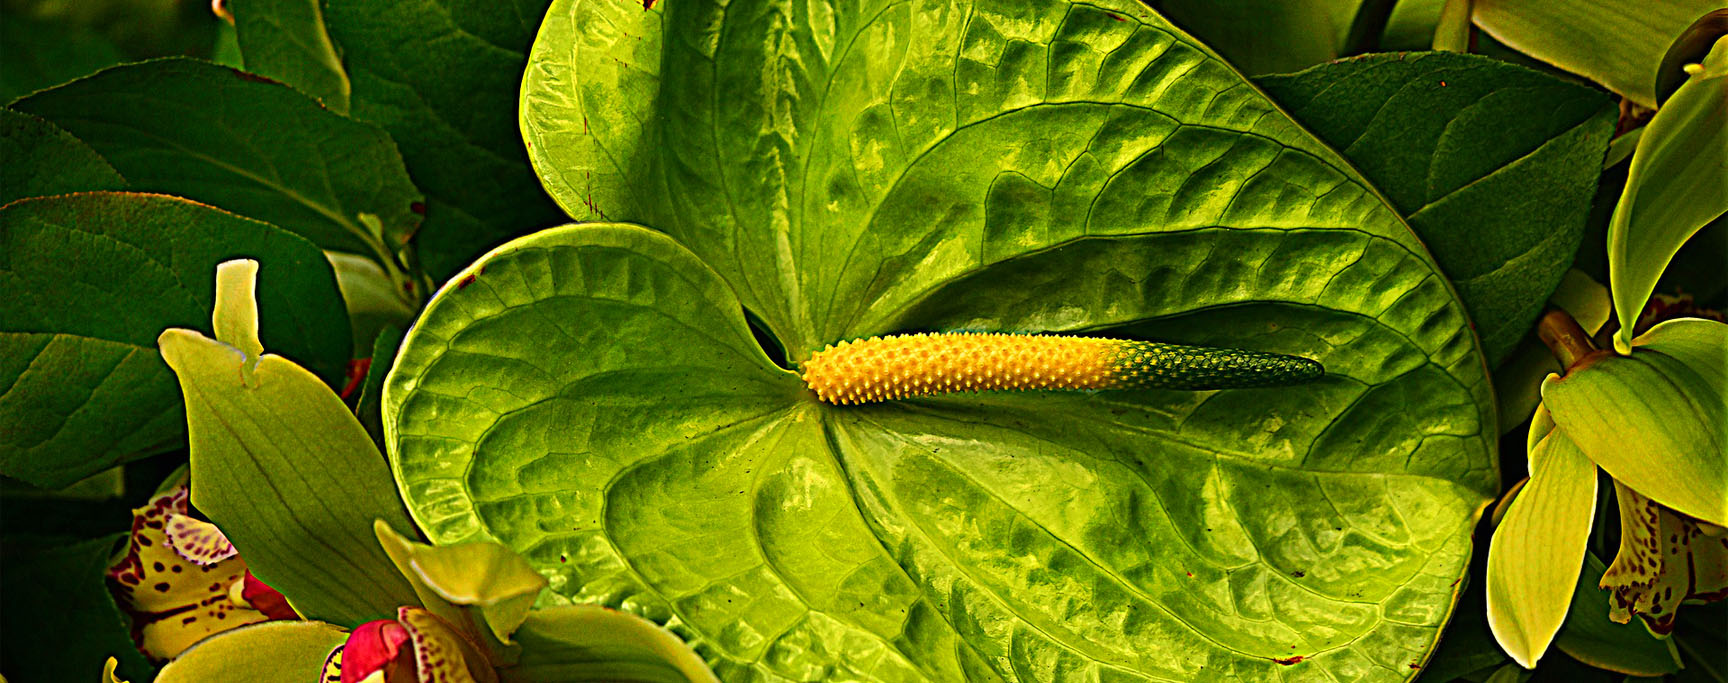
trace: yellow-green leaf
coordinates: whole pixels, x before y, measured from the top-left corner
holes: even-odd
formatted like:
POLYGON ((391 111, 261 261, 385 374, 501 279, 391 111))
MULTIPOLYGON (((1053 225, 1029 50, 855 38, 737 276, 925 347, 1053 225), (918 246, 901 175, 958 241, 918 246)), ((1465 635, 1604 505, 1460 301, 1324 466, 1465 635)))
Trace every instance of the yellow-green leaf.
POLYGON ((1597 82, 1647 108, 1655 107, 1654 87, 1657 70, 1670 43, 1699 16, 1719 7, 1719 0, 1668 0, 1660 3, 1643 0, 1569 0, 1565 2, 1522 0, 1476 0, 1473 9, 1474 22, 1493 38, 1531 56, 1597 82))
MULTIPOLYGON (((1626 185, 1611 218, 1607 235, 1609 275, 1618 320, 1636 321, 1670 261, 1689 238, 1728 209, 1728 37, 1719 39, 1702 66, 1670 97, 1645 128, 1633 155, 1626 185)), ((1631 346, 1632 325, 1624 325, 1613 341, 1618 352, 1626 353, 1631 346)))
POLYGON ((1592 522, 1596 493, 1595 468, 1561 429, 1553 429, 1530 452, 1531 477, 1496 530, 1489 549, 1487 595, 1489 624, 1498 642, 1516 662, 1532 669, 1551 643, 1565 619, 1582 563, 1592 522))
POLYGON ((1555 421, 1595 463, 1619 481, 1669 508, 1719 525, 1728 524, 1728 434, 1728 405, 1728 324, 1698 319, 1664 321, 1636 339, 1630 356, 1600 355, 1562 376, 1552 376, 1543 383, 1543 398, 1555 421))

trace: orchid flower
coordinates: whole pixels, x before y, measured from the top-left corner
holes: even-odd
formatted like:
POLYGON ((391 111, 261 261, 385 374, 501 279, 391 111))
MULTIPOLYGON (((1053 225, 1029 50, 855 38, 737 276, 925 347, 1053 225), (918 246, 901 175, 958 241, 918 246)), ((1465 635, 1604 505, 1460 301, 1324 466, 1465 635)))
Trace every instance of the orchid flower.
POLYGON ((1528 441, 1530 479, 1515 494, 1491 542, 1488 567, 1488 618, 1497 641, 1521 665, 1532 669, 1556 637, 1566 619, 1584 559, 1597 503, 1597 469, 1613 477, 1621 529, 1618 553, 1601 578, 1600 587, 1610 592, 1608 619, 1623 624, 1638 616, 1653 635, 1665 636, 1673 630, 1678 607, 1685 602, 1728 598, 1728 458, 1724 457, 1728 416, 1722 393, 1728 373, 1728 325, 1713 320, 1682 318, 1659 323, 1635 338, 1627 356, 1597 349, 1567 315, 1551 312, 1540 328, 1568 371, 1550 377, 1543 383, 1543 402, 1532 423, 1528 441))
MULTIPOLYGON (((586 680, 716 681, 703 659, 671 631, 639 617, 597 605, 538 604, 541 600, 549 581, 502 543, 482 542, 436 547, 413 541, 398 530, 412 530, 381 455, 358 421, 328 386, 286 358, 265 353, 257 335, 256 261, 231 261, 218 266, 214 340, 190 330, 168 330, 158 340, 164 356, 179 377, 186 400, 191 446, 190 487, 180 487, 141 525, 153 535, 135 545, 154 554, 124 564, 144 571, 125 581, 136 588, 157 577, 160 547, 172 544, 207 564, 179 571, 221 573, 225 582, 200 595, 205 601, 236 594, 248 601, 246 626, 181 638, 156 680, 161 683, 227 680, 296 683, 526 683, 586 680), (304 621, 268 621, 268 595, 247 598, 246 568, 270 580, 304 621), (186 516, 188 494, 211 522, 186 516), (267 489, 277 493, 265 502, 247 493, 267 489)), ((112 659, 104 679, 112 681, 112 659)), ((237 605, 222 614, 241 614, 237 605)))

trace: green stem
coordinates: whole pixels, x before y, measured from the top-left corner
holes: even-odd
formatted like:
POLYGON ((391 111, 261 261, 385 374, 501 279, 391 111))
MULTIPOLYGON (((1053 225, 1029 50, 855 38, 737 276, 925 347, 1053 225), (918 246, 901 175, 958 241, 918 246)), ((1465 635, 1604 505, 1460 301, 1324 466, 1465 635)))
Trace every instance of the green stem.
POLYGON ((1589 335, 1579 325, 1573 317, 1563 310, 1550 308, 1543 316, 1539 322, 1537 329, 1538 336, 1554 355, 1564 369, 1569 370, 1586 358, 1598 352, 1589 335))

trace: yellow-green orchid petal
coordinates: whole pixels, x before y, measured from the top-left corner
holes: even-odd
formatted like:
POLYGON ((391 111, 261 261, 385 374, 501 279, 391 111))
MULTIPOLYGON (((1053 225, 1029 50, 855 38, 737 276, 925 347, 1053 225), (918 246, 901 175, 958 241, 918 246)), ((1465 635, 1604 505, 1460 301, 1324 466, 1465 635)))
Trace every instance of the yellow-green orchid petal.
POLYGON ((1664 321, 1637 338, 1630 356, 1599 353, 1572 367, 1564 377, 1550 376, 1542 386, 1543 399, 1555 422, 1603 471, 1646 496, 1678 512, 1720 525, 1728 525, 1728 369, 1728 324, 1688 318, 1664 321))
POLYGON ((378 540, 397 567, 414 587, 423 607, 454 625, 469 639, 479 645, 494 665, 512 664, 519 652, 509 637, 526 618, 530 609, 548 582, 522 557, 502 544, 483 542, 443 546, 431 546, 410 541, 381 520, 373 525, 378 540))
POLYGON ((1520 665, 1532 669, 1547 650, 1564 621, 1582 565, 1594 512, 1596 493, 1596 468, 1560 428, 1549 430, 1530 452, 1531 477, 1509 508, 1495 532, 1489 549, 1487 599, 1489 627, 1502 648, 1520 665))
POLYGON ((1603 576, 1600 586, 1612 592, 1609 618, 1624 624, 1635 615, 1641 617, 1652 632, 1665 635, 1673 630, 1677 609, 1684 599, 1718 600, 1728 596, 1728 536, 1713 534, 1697 521, 1660 505, 1623 484, 1615 482, 1621 522, 1621 541, 1618 554, 1603 576))

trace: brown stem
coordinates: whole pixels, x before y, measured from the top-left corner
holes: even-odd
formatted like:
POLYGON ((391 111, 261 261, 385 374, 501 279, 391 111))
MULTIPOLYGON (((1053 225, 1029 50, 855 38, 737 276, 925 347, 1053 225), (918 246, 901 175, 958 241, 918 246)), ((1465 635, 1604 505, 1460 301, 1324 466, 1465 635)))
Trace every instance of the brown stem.
POLYGON ((1559 361, 1563 368, 1570 370, 1582 360, 1598 351, 1589 336, 1567 312, 1556 308, 1548 310, 1540 320, 1537 329, 1538 336, 1559 361))

